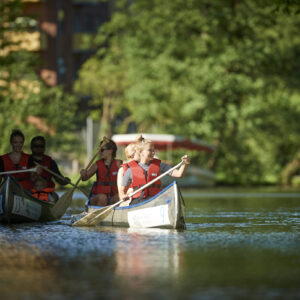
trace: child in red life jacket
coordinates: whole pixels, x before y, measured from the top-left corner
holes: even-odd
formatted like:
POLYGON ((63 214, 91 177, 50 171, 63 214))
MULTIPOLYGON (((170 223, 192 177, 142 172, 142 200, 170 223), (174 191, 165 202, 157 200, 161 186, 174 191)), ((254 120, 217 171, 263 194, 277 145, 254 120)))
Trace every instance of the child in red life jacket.
POLYGON ((33 183, 33 189, 31 190, 32 194, 34 197, 47 202, 56 202, 58 199, 58 197, 54 191, 56 189, 52 188, 47 188, 47 181, 44 179, 40 177, 38 177, 33 183))
MULTIPOLYGON (((96 184, 93 188, 92 193, 90 200, 90 205, 103 206, 109 205, 115 203, 119 200, 118 194, 117 183, 117 174, 122 162, 121 160, 115 159, 116 155, 117 147, 115 143, 110 139, 109 142, 102 147, 100 154, 100 159, 95 163, 87 170, 81 170, 82 181, 86 181, 87 180, 95 174, 96 174, 97 178, 96 184)), ((100 147, 103 142, 103 140, 100 144, 100 147)))

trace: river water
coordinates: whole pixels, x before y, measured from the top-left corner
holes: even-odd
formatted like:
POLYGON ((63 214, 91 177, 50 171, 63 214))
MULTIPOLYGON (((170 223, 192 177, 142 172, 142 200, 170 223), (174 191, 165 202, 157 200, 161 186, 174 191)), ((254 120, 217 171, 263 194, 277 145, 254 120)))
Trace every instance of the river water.
POLYGON ((11 225, 0 225, 0 294, 3 299, 167 299, 300 299, 300 193, 272 192, 261 190, 245 191, 240 189, 221 191, 183 191, 186 207, 187 230, 183 231, 156 229, 140 229, 101 227, 86 228, 70 227, 71 215, 83 211, 84 199, 76 199, 61 220, 44 224, 35 223, 11 225))

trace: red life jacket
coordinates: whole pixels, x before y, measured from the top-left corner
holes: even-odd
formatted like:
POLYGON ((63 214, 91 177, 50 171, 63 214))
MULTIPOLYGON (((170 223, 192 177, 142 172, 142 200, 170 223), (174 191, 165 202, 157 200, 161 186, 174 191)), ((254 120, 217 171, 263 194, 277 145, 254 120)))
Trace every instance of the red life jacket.
MULTIPOLYGON (((160 165, 161 161, 157 159, 153 159, 148 169, 147 174, 147 179, 146 177, 145 170, 141 167, 140 167, 136 161, 132 161, 128 163, 129 167, 131 168, 132 174, 132 186, 134 190, 136 190, 142 186, 156 178, 160 175, 160 165)), ((137 198, 140 197, 142 192, 144 192, 143 197, 144 198, 152 197, 161 191, 161 182, 162 181, 158 180, 150 186, 142 191, 134 195, 133 198, 137 198)))
MULTIPOLYGON (((52 174, 44 170, 41 171, 43 172, 39 175, 47 181, 47 187, 49 188, 53 188, 55 187, 55 183, 52 180, 52 174)), ((50 156, 44 155, 42 160, 39 162, 38 162, 39 164, 44 166, 51 170, 51 160, 52 160, 50 156)))
POLYGON ((40 190, 42 191, 37 191, 37 190, 33 188, 31 191, 33 196, 34 197, 44 201, 48 202, 50 201, 49 197, 49 193, 54 192, 55 189, 53 188, 47 188, 40 190))
MULTIPOLYGON (((21 154, 21 158, 18 164, 14 164, 14 162, 10 158, 8 153, 4 155, 1 156, 3 161, 4 167, 4 172, 8 171, 23 170, 28 169, 28 159, 31 156, 22 152, 21 154)), ((17 179, 20 184, 21 185, 22 185, 24 189, 29 190, 32 188, 32 184, 30 178, 30 172, 26 172, 22 173, 18 173, 12 174, 10 175, 17 179)))
POLYGON ((97 164, 97 182, 93 189, 93 194, 105 194, 111 196, 112 196, 118 193, 117 182, 117 175, 119 167, 118 166, 115 159, 112 163, 110 167, 111 168, 107 168, 102 159, 96 162, 97 164))

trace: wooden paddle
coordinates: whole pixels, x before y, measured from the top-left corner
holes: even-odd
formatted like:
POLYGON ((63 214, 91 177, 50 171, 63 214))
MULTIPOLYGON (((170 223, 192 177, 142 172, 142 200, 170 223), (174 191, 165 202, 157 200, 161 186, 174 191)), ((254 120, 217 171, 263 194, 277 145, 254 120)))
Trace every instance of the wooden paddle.
MULTIPOLYGON (((85 216, 72 224, 72 226, 90 226, 99 224, 114 208, 122 203, 125 199, 119 201, 112 205, 101 208, 90 213, 85 216)), ((132 197, 132 196, 148 187, 158 180, 164 177, 177 168, 181 166, 184 162, 182 160, 181 162, 156 178, 146 184, 140 188, 129 195, 128 194, 128 198, 132 197)))
POLYGON ((35 172, 37 171, 37 167, 35 167, 33 168, 21 170, 15 170, 3 172, 0 172, 0 175, 13 174, 18 173, 31 172, 35 172))
MULTIPOLYGON (((63 180, 65 180, 65 177, 62 176, 51 170, 45 166, 42 165, 36 162, 34 162, 37 166, 41 168, 54 176, 63 180)), ((89 191, 87 191, 82 188, 78 186, 77 187, 87 198, 89 195, 89 191)), ((73 186, 75 186, 75 184, 71 182, 67 183, 73 186)))
MULTIPOLYGON (((79 178, 77 181, 74 185, 72 189, 64 193, 60 198, 55 204, 51 211, 53 215, 54 215, 56 219, 60 218, 65 212, 71 203, 73 194, 78 185, 82 178, 81 174, 79 178)), ((85 169, 87 170, 90 168, 97 156, 101 150, 106 144, 110 142, 105 136, 101 145, 95 154, 92 158, 89 163, 85 169)))

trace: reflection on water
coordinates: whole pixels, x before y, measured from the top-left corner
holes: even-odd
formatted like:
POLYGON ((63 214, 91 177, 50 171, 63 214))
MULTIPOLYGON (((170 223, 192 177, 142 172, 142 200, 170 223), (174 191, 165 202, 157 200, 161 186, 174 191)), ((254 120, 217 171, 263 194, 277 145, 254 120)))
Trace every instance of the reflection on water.
POLYGON ((55 256, 54 256, 49 253, 43 253, 34 247, 30 247, 26 244, 20 243, 14 244, 10 244, 6 242, 1 242, 0 259, 1 263, 0 272, 0 288, 2 296, 7 294, 13 297, 18 295, 20 290, 25 292, 29 288, 30 292, 34 294, 44 292, 49 285, 55 284, 55 271, 58 261, 55 256))
POLYGON ((180 244, 178 243, 177 232, 169 230, 151 229, 127 229, 126 239, 121 235, 117 233, 116 238, 115 258, 117 263, 116 270, 116 274, 125 277, 134 277, 140 280, 145 280, 166 274, 170 274, 174 276, 178 275, 179 269, 179 264, 183 262, 183 257, 180 258, 180 244), (161 240, 165 242, 159 247, 157 247, 161 240), (166 240, 172 236, 172 239, 166 243, 166 240))
POLYGON ((84 200, 75 200, 62 219, 54 222, 26 224, 0 225, 0 274, 1 278, 0 289, 3 298, 24 299, 148 299, 300 299, 300 290, 298 286, 300 275, 299 265, 300 261, 300 210, 299 199, 290 197, 285 198, 217 197, 205 197, 186 198, 187 230, 183 231, 152 229, 139 229, 104 227, 79 228, 70 226, 70 215, 82 211, 84 200))

